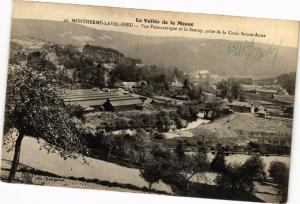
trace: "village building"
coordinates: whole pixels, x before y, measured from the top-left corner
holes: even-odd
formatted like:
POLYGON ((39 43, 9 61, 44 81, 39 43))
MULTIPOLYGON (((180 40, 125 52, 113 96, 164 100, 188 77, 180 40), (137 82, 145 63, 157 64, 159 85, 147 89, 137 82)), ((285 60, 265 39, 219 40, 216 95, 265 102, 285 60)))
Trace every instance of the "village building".
POLYGON ((241 92, 256 93, 257 90, 261 88, 261 86, 255 85, 244 84, 240 84, 240 90, 241 92))
POLYGON ((223 79, 222 78, 216 74, 210 74, 209 71, 205 70, 199 70, 195 72, 193 72, 188 74, 189 76, 190 81, 195 85, 199 86, 204 85, 211 85, 212 83, 215 84, 223 79))
POLYGON ((79 105, 84 108, 85 113, 91 112, 102 111, 113 111, 130 110, 141 109, 143 103, 139 96, 124 95, 120 93, 116 92, 109 92, 105 93, 98 90, 88 89, 80 89, 78 90, 73 90, 68 92, 63 96, 63 100, 66 105, 70 104, 71 105, 79 105))
POLYGON ((258 110, 260 111, 257 111, 257 116, 259 117, 266 118, 267 114, 266 111, 262 110, 258 110))
POLYGON ((130 89, 135 88, 139 86, 139 82, 127 82, 123 81, 123 83, 122 81, 120 87, 130 90, 130 89))
POLYGON ((200 70, 196 72, 198 73, 200 78, 205 79, 209 79, 210 78, 210 74, 208 70, 200 70))
POLYGON ((142 63, 136 63, 135 66, 139 68, 143 68, 147 66, 146 65, 142 63))
POLYGON ((269 98, 273 98, 274 94, 277 94, 277 90, 267 89, 257 89, 256 92, 257 96, 258 95, 264 96, 269 98))
POLYGON ((206 101, 212 101, 216 100, 217 96, 214 94, 206 92, 202 92, 202 94, 204 97, 206 101))
POLYGON ((266 109, 267 115, 277 117, 283 117, 284 115, 284 111, 277 107, 278 108, 268 108, 266 109))
POLYGON ((234 102, 228 104, 229 107, 232 111, 244 113, 254 113, 254 105, 253 103, 245 102, 234 101, 234 102))
POLYGON ((105 111, 121 111, 138 109, 142 108, 142 103, 141 99, 132 97, 133 98, 129 98, 123 97, 125 98, 111 99, 108 98, 103 105, 105 111))
POLYGON ((265 89, 269 89, 276 90, 278 94, 283 95, 288 95, 290 94, 286 91, 287 90, 283 88, 279 85, 274 84, 270 85, 264 85, 263 88, 265 89))
POLYGON ((272 85, 276 83, 276 79, 275 81, 274 78, 269 78, 265 79, 258 79, 254 81, 254 83, 260 85, 264 86, 268 85, 272 85))
POLYGON ((118 87, 123 88, 127 90, 132 90, 133 88, 146 87, 147 87, 147 82, 144 80, 142 80, 137 82, 129 81, 125 81, 117 80, 114 84, 115 87, 118 87))
POLYGON ((253 102, 255 106, 255 112, 261 111, 259 110, 266 111, 268 109, 277 109, 279 108, 277 104, 271 102, 265 101, 255 101, 253 102))
POLYGON ((274 94, 273 97, 275 101, 281 103, 289 105, 293 105, 294 101, 294 96, 292 95, 282 95, 274 94))

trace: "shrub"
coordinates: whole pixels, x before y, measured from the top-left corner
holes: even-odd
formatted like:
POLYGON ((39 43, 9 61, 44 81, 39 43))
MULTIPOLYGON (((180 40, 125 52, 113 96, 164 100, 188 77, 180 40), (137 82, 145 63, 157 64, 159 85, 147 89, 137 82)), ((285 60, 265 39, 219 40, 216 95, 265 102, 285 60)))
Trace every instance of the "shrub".
POLYGON ((281 162, 277 161, 272 161, 270 166, 268 170, 270 176, 274 181, 275 182, 282 185, 288 182, 288 178, 289 172, 287 165, 281 162))
POLYGON ((76 117, 82 120, 86 119, 84 117, 84 108, 82 106, 78 105, 73 105, 69 104, 71 105, 67 105, 67 108, 71 117, 76 117))
POLYGON ((155 132, 153 135, 155 139, 161 140, 165 139, 165 138, 164 134, 163 134, 159 132, 155 132))
POLYGON ((218 175, 216 179, 216 183, 218 187, 222 189, 223 191, 238 192, 252 191, 254 188, 253 181, 248 177, 244 176, 243 168, 240 167, 242 166, 237 165, 233 165, 229 164, 231 165, 227 165, 225 171, 219 174, 218 175))
POLYGON ((274 181, 275 182, 279 184, 279 193, 281 196, 281 200, 280 202, 284 203, 287 201, 288 189, 289 170, 286 164, 283 163, 278 161, 272 161, 270 166, 268 170, 270 176, 274 181))
POLYGON ((265 166, 261 157, 259 156, 261 155, 254 155, 247 159, 245 163, 242 166, 242 167, 244 174, 245 177, 249 177, 249 179, 254 180, 256 180, 261 181, 265 179, 266 175, 265 171, 264 173, 264 168, 265 166))
POLYGON ((216 155, 212 161, 210 165, 210 170, 216 172, 221 173, 225 171, 226 169, 225 156, 223 152, 222 151, 218 151, 216 155))
POLYGON ((147 181, 149 185, 149 189, 151 190, 152 188, 152 184, 155 183, 159 182, 159 181, 161 177, 161 168, 160 164, 152 159, 147 161, 146 161, 143 166, 143 169, 140 170, 140 173, 141 177, 145 179, 145 181, 147 181))

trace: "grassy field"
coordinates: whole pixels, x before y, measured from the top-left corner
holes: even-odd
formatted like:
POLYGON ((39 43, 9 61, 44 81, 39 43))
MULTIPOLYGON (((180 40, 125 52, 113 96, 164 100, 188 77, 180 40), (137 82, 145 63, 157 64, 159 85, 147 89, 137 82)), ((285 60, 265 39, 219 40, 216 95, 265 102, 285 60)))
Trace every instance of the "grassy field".
MULTIPOLYGON (((129 168, 100 160, 92 159, 94 158, 85 157, 87 163, 84 163, 82 157, 75 159, 69 159, 65 160, 58 155, 58 153, 49 153, 41 147, 41 145, 35 138, 25 137, 22 144, 22 149, 20 159, 20 163, 42 172, 47 172, 62 178, 71 180, 69 178, 77 179, 83 181, 98 181, 121 185, 128 185, 136 187, 136 189, 142 189, 147 187, 148 183, 141 178, 139 170, 134 168, 129 168)), ((172 188, 161 181, 158 183, 152 185, 154 190, 172 194, 172 188)), ((2 160, 12 161, 12 152, 7 153, 4 147, 2 154, 2 160)), ((62 182, 64 186, 72 187, 74 182, 62 182)), ((3 163, 1 167, 5 169, 10 168, 7 163, 3 163)), ((2 178, 6 176, 7 171, 1 171, 2 178)), ((87 188, 94 188, 93 184, 87 188)))
MULTIPOLYGON (((168 194, 168 193, 161 191, 154 190, 150 190, 145 187, 142 188, 129 184, 112 183, 108 181, 103 181, 96 179, 86 179, 83 177, 78 178, 70 176, 71 177, 63 177, 47 172, 42 171, 20 164, 17 172, 15 178, 15 183, 29 184, 50 186, 65 187, 77 188, 99 190, 105 190, 123 192, 139 193, 162 194, 168 194)), ((5 182, 7 179, 11 162, 6 160, 2 160, 2 163, 0 179, 5 182)))
POLYGON ((247 142, 247 140, 252 139, 257 136, 257 132, 264 134, 274 133, 275 132, 281 134, 291 135, 292 129, 292 121, 283 121, 256 117, 255 115, 246 113, 235 113, 226 117, 215 120, 210 123, 202 125, 192 130, 191 131, 195 137, 210 137, 218 139, 221 142, 232 141, 236 142, 237 139, 241 145, 243 142, 247 142))
MULTIPOLYGON (((238 131, 242 130, 247 131, 259 131, 272 132, 287 133, 291 133, 292 126, 292 122, 276 120, 269 119, 257 117, 253 114, 243 113, 235 113, 235 114, 216 120, 213 122, 209 124, 202 126, 204 128, 210 130, 214 130, 227 129, 233 131, 238 131)), ((227 136, 225 135, 219 135, 222 136, 227 136)))

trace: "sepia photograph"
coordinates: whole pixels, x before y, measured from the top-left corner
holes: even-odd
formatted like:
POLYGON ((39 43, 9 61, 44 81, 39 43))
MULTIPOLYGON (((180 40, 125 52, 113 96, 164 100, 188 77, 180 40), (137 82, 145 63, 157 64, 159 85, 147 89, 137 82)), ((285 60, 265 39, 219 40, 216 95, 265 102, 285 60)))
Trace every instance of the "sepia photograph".
POLYGON ((0 181, 12 183, 149 194, 270 203, 286 203, 288 196, 289 174, 291 154, 295 89, 298 50, 299 22, 293 21, 188 13, 36 2, 16 0, 13 5, 13 9, 7 78, 4 126, 2 146, 0 181))

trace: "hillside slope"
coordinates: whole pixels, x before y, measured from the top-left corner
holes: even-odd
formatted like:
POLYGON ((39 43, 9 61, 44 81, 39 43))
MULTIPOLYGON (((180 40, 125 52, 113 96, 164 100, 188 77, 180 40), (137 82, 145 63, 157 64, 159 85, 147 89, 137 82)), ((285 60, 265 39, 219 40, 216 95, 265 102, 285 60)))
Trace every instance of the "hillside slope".
MULTIPOLYGON (((110 48, 116 49, 128 56, 141 59, 148 64, 162 65, 168 67, 177 67, 189 71, 193 71, 203 69, 222 75, 237 75, 259 77, 266 77, 275 76, 284 73, 295 71, 296 67, 297 52, 296 48, 284 47, 282 46, 278 47, 274 41, 274 45, 278 50, 278 54, 274 65, 272 65, 273 55, 268 55, 258 60, 250 67, 245 68, 243 65, 247 55, 236 56, 232 53, 228 53, 228 48, 233 41, 223 40, 197 39, 192 38, 172 37, 154 37, 134 35, 122 32, 114 32, 94 29, 86 26, 76 24, 41 20, 29 20, 13 19, 12 36, 14 38, 30 37, 49 42, 60 44, 71 44, 82 47, 86 44, 90 44, 110 48)), ((266 49, 273 45, 269 45, 258 43, 254 45, 260 49, 266 49)))
MULTIPOLYGON (((111 163, 100 160, 92 159, 94 158, 85 157, 87 164, 83 163, 83 158, 73 159, 69 159, 65 160, 60 157, 58 153, 49 153, 41 147, 45 141, 40 141, 40 144, 36 139, 29 137, 25 137, 22 143, 22 147, 20 159, 20 163, 38 170, 51 173, 63 177, 73 177, 78 178, 82 177, 86 179, 97 179, 103 181, 107 181, 112 183, 129 184, 142 188, 148 186, 147 182, 140 177, 140 173, 138 169, 130 168, 125 167, 111 163)), ((171 188, 163 182, 158 183, 153 185, 154 189, 163 191, 171 193, 171 188)), ((8 153, 3 145, 4 149, 2 151, 2 159, 11 161, 13 156, 13 151, 8 153)))

